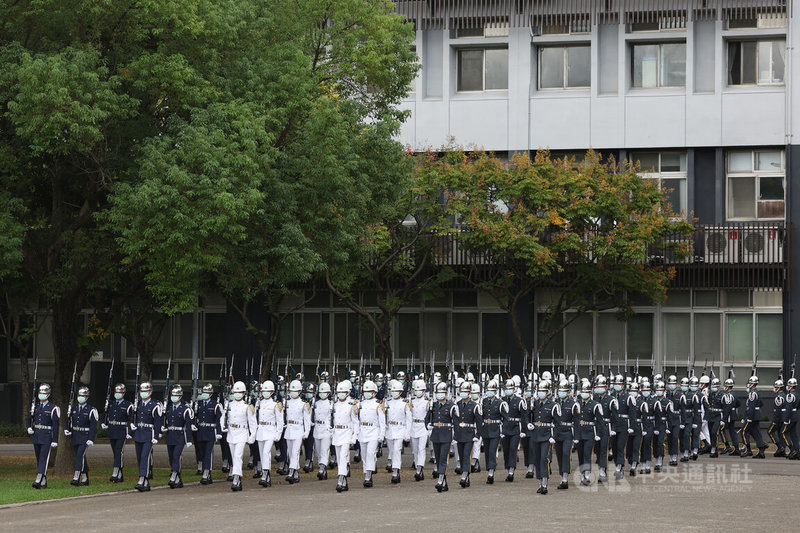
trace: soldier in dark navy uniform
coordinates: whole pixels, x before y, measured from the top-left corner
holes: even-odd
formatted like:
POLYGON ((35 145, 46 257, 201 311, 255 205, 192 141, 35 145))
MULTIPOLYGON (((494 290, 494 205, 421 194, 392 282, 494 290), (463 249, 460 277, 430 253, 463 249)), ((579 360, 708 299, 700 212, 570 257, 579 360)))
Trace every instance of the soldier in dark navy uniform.
POLYGON ((647 408, 648 406, 644 399, 639 396, 639 384, 634 380, 630 385, 627 397, 627 410, 629 417, 629 426, 626 450, 626 457, 631 467, 629 473, 630 476, 635 476, 637 472, 637 467, 640 460, 643 434, 643 417, 648 414, 647 408))
POLYGON ((797 392, 797 379, 791 376, 787 382, 786 403, 787 401, 787 418, 785 435, 787 436, 791 450, 787 458, 793 460, 798 459, 798 453, 800 453, 800 442, 798 442, 797 424, 800 419, 800 398, 797 392))
POLYGON ((580 485, 587 486, 591 483, 590 478, 592 467, 591 459, 592 451, 596 442, 600 442, 602 437, 600 429, 604 423, 604 414, 601 404, 591 396, 593 392, 591 383, 587 380, 581 384, 578 416, 574 419, 575 429, 574 427, 575 436, 578 441, 577 450, 579 468, 582 474, 580 485))
POLYGON ((547 494, 547 484, 549 476, 549 467, 551 448, 556 443, 554 433, 555 422, 561 413, 559 405, 553 401, 550 395, 550 381, 543 379, 538 383, 536 399, 531 410, 531 416, 526 426, 527 430, 531 433, 532 456, 536 467, 536 476, 540 484, 537 494, 547 494))
POLYGON ((459 418, 459 410, 457 405, 447 399, 447 383, 440 382, 435 385, 434 401, 426 415, 425 422, 426 428, 432 429, 430 439, 433 445, 436 465, 435 474, 438 475, 436 487, 438 492, 443 492, 448 490, 446 478, 447 462, 449 458, 449 450, 453 437, 453 429, 454 421, 459 418))
POLYGON ((210 396, 213 394, 213 385, 205 384, 202 389, 197 400, 194 425, 197 429, 196 446, 201 450, 202 474, 200 483, 204 485, 212 484, 213 480, 211 472, 213 471, 213 454, 215 442, 222 440, 222 433, 221 422, 223 410, 222 405, 210 396))
POLYGON ((503 436, 501 440, 504 458, 504 465, 507 471, 506 482, 513 482, 519 444, 520 439, 528 422, 528 409, 525 401, 514 394, 516 386, 513 380, 507 379, 504 386, 504 404, 501 411, 503 415, 502 432, 503 436))
POLYGON ((649 381, 643 379, 641 387, 642 400, 644 404, 642 408, 642 440, 640 450, 639 459, 641 463, 640 473, 647 474, 651 474, 651 463, 653 454, 656 425, 661 416, 659 399, 652 395, 652 389, 649 381))
POLYGON ((31 437, 37 461, 37 475, 32 485, 35 489, 47 488, 47 483, 46 473, 51 449, 58 447, 58 437, 60 414, 60 408, 49 401, 51 393, 51 388, 49 384, 44 383, 39 386, 37 393, 38 400, 27 420, 27 432, 31 437))
POLYGON ((686 462, 689 460, 689 454, 691 450, 692 423, 693 419, 692 402, 692 398, 689 389, 689 378, 681 378, 680 385, 680 391, 677 397, 677 409, 680 414, 680 439, 679 443, 681 455, 680 462, 686 462))
POLYGON ((123 482, 124 478, 123 472, 124 464, 124 448, 126 440, 130 439, 129 426, 133 421, 133 404, 124 398, 126 390, 125 384, 115 384, 114 401, 109 403, 108 411, 105 417, 105 422, 101 424, 101 427, 108 430, 108 436, 114 459, 113 470, 109 481, 113 483, 123 482))
POLYGON ((473 446, 478 442, 482 423, 480 405, 470 399, 472 384, 466 381, 461 384, 459 393, 458 414, 454 421, 454 438, 457 444, 460 466, 459 470, 462 476, 460 482, 461 488, 470 487, 469 473, 473 446))
POLYGON ((758 382, 758 377, 755 374, 748 379, 748 395, 745 407, 744 424, 742 430, 742 434, 744 442, 744 449, 741 455, 764 459, 764 451, 767 447, 763 440, 760 429, 761 409, 763 402, 760 397, 760 391, 757 390, 758 382), (759 452, 754 456, 750 447, 750 438, 755 439, 759 452))
POLYGON ((720 389, 721 384, 719 378, 713 378, 710 383, 708 396, 704 398, 704 408, 705 418, 708 425, 711 449, 709 457, 714 458, 718 457, 718 438, 720 434, 722 424, 723 400, 724 393, 720 389))
POLYGON ((502 412, 501 407, 504 403, 501 399, 497 397, 498 387, 498 383, 493 380, 488 382, 486 395, 483 399, 481 405, 482 419, 481 436, 483 441, 485 461, 488 474, 486 484, 493 484, 495 471, 497 462, 497 453, 502 427, 502 412))
POLYGON ((726 443, 729 442, 732 444, 732 450, 725 449, 733 456, 739 456, 741 453, 738 440, 738 432, 735 427, 739 417, 738 410, 741 404, 739 399, 733 391, 734 381, 731 377, 724 381, 724 392, 722 398, 722 416, 721 427, 722 431, 727 437, 726 443))
MULTIPOLYGON (((523 463, 527 469, 525 476, 526 479, 532 479, 535 477, 534 470, 534 465, 531 452, 532 448, 530 441, 530 434, 526 431, 521 434, 520 443, 523 453, 523 463)), ((530 378, 526 383, 524 388, 523 397, 528 407, 529 419, 530 421, 530 410, 534 401, 535 389, 535 382, 530 378)), ((533 375, 530 376, 532 379, 533 375)))
POLYGON ((607 381, 604 376, 600 375, 595 378, 594 389, 594 399, 601 405, 603 416, 603 422, 597 429, 600 440, 596 440, 594 449, 599 470, 597 483, 605 483, 607 480, 607 472, 609 448, 612 441, 610 436, 611 426, 611 411, 610 407, 613 397, 607 391, 607 381))
POLYGON ((152 399, 152 386, 149 382, 145 382, 140 385, 140 400, 134 412, 134 422, 131 426, 136 449, 137 461, 139 468, 139 480, 135 488, 141 492, 151 490, 148 478, 153 447, 161 436, 162 420, 162 407, 160 403, 152 399))
POLYGON ((579 414, 579 406, 570 395, 571 385, 568 380, 564 379, 559 382, 556 403, 559 409, 555 421, 554 435, 555 443, 555 453, 558 459, 561 482, 557 488, 563 490, 568 489, 568 477, 571 471, 571 453, 573 444, 577 445, 578 441, 575 431, 574 423, 579 414))
POLYGON ((774 389, 775 395, 770 427, 769 426, 768 434, 771 440, 777 447, 773 457, 785 457, 788 446, 784 433, 785 429, 785 423, 787 419, 786 399, 786 395, 783 390, 784 385, 783 380, 779 379, 774 382, 774 389))
POLYGON ((88 447, 93 446, 96 435, 99 416, 97 410, 88 403, 89 387, 81 386, 78 390, 77 405, 73 407, 67 426, 64 431, 65 435, 70 437, 70 443, 75 453, 75 460, 74 477, 70 483, 75 486, 85 486, 89 485, 88 473, 89 469, 85 454, 88 447))
POLYGON ((666 434, 668 452, 670 456, 669 466, 677 466, 680 449, 680 432, 681 418, 680 407, 682 400, 682 393, 678 389, 678 381, 676 375, 669 375, 667 383, 667 388, 666 397, 668 401, 668 410, 666 434))
MULTIPOLYGON (((310 473, 313 468, 312 459, 313 459, 315 439, 314 439, 313 430, 305 440, 304 438, 302 446, 305 460, 303 470, 306 473, 310 473)), ((316 386, 310 382, 306 382, 304 388, 303 401, 307 403, 312 413, 314 412, 314 408, 316 392, 316 386)), ((261 475, 259 471, 259 478, 261 475)))
POLYGON ((667 436, 667 429, 669 425, 670 410, 672 405, 666 396, 666 389, 664 381, 657 381, 655 384, 655 391, 656 403, 652 412, 655 414, 655 424, 653 434, 653 455, 655 459, 654 471, 658 472, 662 471, 665 452, 665 439, 667 436))
POLYGON ((689 396, 692 416, 691 423, 691 460, 698 460, 700 446, 700 437, 702 426, 702 404, 703 394, 699 389, 699 380, 696 376, 692 376, 689 380, 689 396))
POLYGON ((617 375, 614 380, 614 390, 609 406, 611 414, 611 428, 610 435, 613 446, 609 446, 613 450, 615 466, 615 479, 622 479, 624 475, 622 471, 625 464, 625 454, 629 430, 631 431, 627 400, 628 394, 623 389, 625 381, 622 375, 617 375))
POLYGON ((169 488, 183 488, 181 473, 181 463, 183 448, 192 446, 191 435, 194 415, 190 406, 182 400, 183 392, 181 385, 176 385, 171 388, 169 404, 166 408, 164 418, 167 450, 171 471, 169 483, 169 488))

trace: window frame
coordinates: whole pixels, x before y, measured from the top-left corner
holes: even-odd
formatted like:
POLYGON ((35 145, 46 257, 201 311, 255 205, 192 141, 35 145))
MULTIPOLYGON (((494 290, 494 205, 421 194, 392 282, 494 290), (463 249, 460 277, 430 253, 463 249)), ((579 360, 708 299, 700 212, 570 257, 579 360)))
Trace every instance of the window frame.
POLYGON ((583 42, 565 44, 547 44, 537 45, 537 90, 542 91, 563 91, 567 90, 578 91, 591 89, 591 43, 583 42), (589 52, 589 70, 588 75, 589 81, 588 85, 574 86, 568 86, 568 79, 569 75, 568 50, 571 48, 587 48, 589 52), (547 49, 561 49, 562 53, 562 85, 558 87, 542 87, 542 54, 547 49))
POLYGON ((457 94, 508 93, 508 88, 509 82, 508 78, 509 74, 508 61, 508 45, 487 45, 485 46, 468 46, 455 48, 456 60, 456 72, 455 81, 457 94), (481 90, 464 90, 460 89, 460 72, 461 64, 460 53, 469 51, 482 51, 482 69, 481 90), (499 89, 486 89, 486 50, 505 50, 507 55, 506 64, 506 87, 499 89))
POLYGON ((786 217, 786 154, 784 149, 755 149, 753 150, 729 150, 726 154, 726 219, 733 221, 784 221, 786 217), (783 191, 783 215, 779 217, 758 217, 758 205, 762 178, 775 178, 780 177, 782 181, 783 191), (742 178, 753 178, 755 183, 753 203, 755 217, 733 217, 731 179, 740 179, 742 178), (763 152, 779 152, 781 156, 781 168, 779 172, 771 170, 756 170, 756 162, 757 154, 763 152), (749 153, 751 160, 750 170, 740 170, 730 171, 731 156, 735 154, 742 154, 749 153))
POLYGON ((645 41, 633 41, 629 43, 630 60, 629 69, 630 67, 629 75, 630 88, 634 90, 657 90, 668 89, 686 90, 687 44, 685 40, 647 40, 645 41), (663 58, 663 45, 674 45, 677 44, 684 45, 684 81, 683 85, 661 85, 661 73, 663 58), (658 48, 656 71, 656 86, 637 86, 635 83, 634 70, 635 72, 635 48, 638 46, 657 46, 658 48))
POLYGON ((729 39, 726 40, 725 56, 726 64, 726 87, 782 87, 786 85, 786 37, 780 37, 772 36, 770 37, 753 37, 729 39), (751 42, 756 43, 755 58, 755 62, 754 83, 732 83, 730 67, 731 56, 730 49, 731 45, 738 45, 740 58, 739 79, 744 79, 744 65, 741 60, 742 54, 742 44, 751 42), (760 59, 759 47, 763 43, 770 43, 770 78, 774 80, 774 64, 772 43, 782 42, 784 49, 784 75, 782 81, 760 82, 759 77, 760 67, 759 69, 760 59))
POLYGON ((674 214, 673 220, 686 219, 688 211, 688 153, 683 151, 674 151, 670 150, 664 151, 643 150, 631 152, 631 160, 638 161, 637 156, 646 153, 656 153, 658 157, 658 168, 651 171, 640 169, 639 175, 642 179, 649 180, 655 180, 659 190, 664 194, 663 180, 668 179, 680 179, 684 180, 684 187, 681 193, 681 206, 672 206, 674 214), (686 156, 686 170, 680 171, 662 171, 662 157, 666 154, 674 154, 686 156))

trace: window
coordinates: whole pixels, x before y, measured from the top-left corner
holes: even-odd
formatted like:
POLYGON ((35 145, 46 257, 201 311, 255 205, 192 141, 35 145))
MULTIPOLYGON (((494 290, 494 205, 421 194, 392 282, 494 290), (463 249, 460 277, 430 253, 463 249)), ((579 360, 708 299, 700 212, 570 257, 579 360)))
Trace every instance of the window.
POLYGON ((476 92, 508 89, 508 48, 483 48, 481 49, 461 49, 457 51, 457 66, 458 70, 457 79, 457 91, 462 92, 476 92))
POLYGON ((785 206, 784 163, 784 153, 780 150, 768 151, 729 152, 728 157, 728 219, 783 219, 785 206))
POLYGON ((572 46, 542 47, 539 50, 539 89, 545 89, 587 88, 590 86, 590 45, 585 45, 572 46))
POLYGON ((687 154, 683 152, 643 152, 632 154, 631 160, 638 163, 640 168, 640 174, 643 178, 656 180, 657 185, 664 195, 673 212, 679 214, 687 212, 687 154))
POLYGON ((684 42, 678 43, 632 44, 632 87, 639 88, 685 87, 686 46, 684 42))
POLYGON ((786 45, 784 38, 777 40, 728 41, 728 86, 751 85, 784 85, 786 45))

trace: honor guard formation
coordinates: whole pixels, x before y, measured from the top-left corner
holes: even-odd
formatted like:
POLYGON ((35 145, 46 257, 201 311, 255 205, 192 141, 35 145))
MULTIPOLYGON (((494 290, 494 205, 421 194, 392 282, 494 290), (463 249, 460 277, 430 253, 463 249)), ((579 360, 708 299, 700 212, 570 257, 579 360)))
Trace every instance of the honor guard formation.
MULTIPOLYGON (((276 472, 292 485, 316 468, 316 480, 328 480, 329 470, 336 469, 336 492, 348 492, 352 464, 362 464, 364 488, 373 488, 378 458, 386 454, 386 471, 391 473, 391 484, 401 483, 404 443, 409 444, 414 481, 424 481, 427 457, 434 466, 431 475, 438 493, 450 490, 447 477, 451 458, 462 489, 470 486, 470 474, 487 468, 486 484, 494 484, 501 451, 506 483, 515 481, 518 451, 521 447, 526 479, 538 479, 538 494, 547 494, 553 459, 557 462, 560 489, 568 489, 572 451, 576 451, 581 484, 608 483, 610 461, 614 479, 661 471, 665 460, 673 467, 707 453, 711 459, 723 454, 764 459, 766 446, 760 428, 762 409, 770 411, 769 439, 777 447, 774 456, 798 460, 798 398, 794 370, 784 386, 782 378, 774 382, 775 399, 771 411, 762 401, 755 364, 743 398, 734 393, 733 371, 723 384, 714 374, 697 377, 689 367, 686 376, 641 376, 637 371, 610 372, 610 365, 584 378, 558 371, 501 377, 499 373, 456 371, 451 366, 448 372, 376 374, 352 371, 341 381, 324 370, 311 383, 300 372, 289 382, 282 376, 261 383, 249 378, 249 385, 221 372, 220 386, 193 384, 192 397, 188 402, 180 385, 169 385, 169 364, 164 401, 153 400, 150 382, 137 383, 135 402, 125 399, 126 385, 109 383, 103 419, 91 404, 89 387, 74 385, 63 430, 76 454, 72 485, 89 485, 88 448, 94 445, 98 424, 107 431, 114 458, 110 482, 123 482, 125 441, 135 441, 139 491, 150 491, 154 445, 164 438, 171 467, 169 488, 183 488, 181 460, 184 449, 193 447, 201 485, 213 484, 215 444, 220 443, 222 469, 235 492, 243 490, 245 448, 249 448, 248 469, 260 487, 271 487, 274 449, 276 472)), ((61 411, 50 400, 50 385, 35 383, 36 394, 27 423, 38 465, 33 488, 46 488, 49 454, 57 445, 61 411)))

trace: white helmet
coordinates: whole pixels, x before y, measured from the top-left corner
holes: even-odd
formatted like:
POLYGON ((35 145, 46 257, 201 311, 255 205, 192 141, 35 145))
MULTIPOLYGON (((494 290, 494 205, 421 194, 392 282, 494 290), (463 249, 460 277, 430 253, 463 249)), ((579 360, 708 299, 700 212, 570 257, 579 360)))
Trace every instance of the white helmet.
POLYGON ((236 381, 231 390, 234 393, 238 392, 242 392, 242 393, 246 392, 246 388, 245 384, 241 381, 236 381))
POLYGON ((261 391, 263 395, 266 391, 267 392, 271 395, 274 391, 275 390, 275 386, 273 382, 270 380, 266 380, 268 381, 263 382, 261 386, 261 391))
MULTIPOLYGON (((403 392, 404 388, 403 384, 400 381, 396 380, 392 380, 389 385, 389 388, 391 392, 403 392)), ((366 383, 365 386, 366 388, 366 383)))
POLYGON ((424 391, 426 387, 424 381, 420 380, 415 380, 412 384, 412 389, 415 391, 424 391))
POLYGON ((339 393, 348 393, 349 395, 350 389, 351 388, 347 385, 350 383, 349 380, 345 380, 338 383, 336 387, 336 392, 339 393))
POLYGON ((465 377, 465 380, 471 383, 473 383, 475 382, 475 378, 473 373, 472 372, 468 372, 465 377))
POLYGON ((552 378, 552 376, 550 372, 548 371, 544 371, 541 376, 541 380, 543 380, 550 381, 552 378))
POLYGON ((489 381, 487 386, 487 390, 492 390, 497 391, 498 389, 498 382, 494 379, 489 381))
POLYGON ((363 388, 362 387, 363 392, 377 392, 377 386, 373 381, 369 380, 364 383, 363 388))
POLYGON ((321 394, 326 393, 326 394, 330 394, 331 390, 331 388, 330 384, 326 382, 321 382, 323 383, 320 383, 318 392, 321 394))
MULTIPOLYGON (((348 392, 352 391, 353 386, 352 382, 348 380, 344 380, 338 385, 341 385, 345 387, 345 391, 348 392)), ((339 388, 337 385, 337 392, 339 392, 339 388)))
POLYGON ((511 378, 515 386, 516 387, 520 387, 521 381, 521 379, 519 375, 515 375, 511 378))
POLYGON ((460 388, 461 384, 464 382, 463 378, 458 377, 455 381, 455 384, 457 388, 460 388))
POLYGON ((301 382, 298 380, 292 380, 289 386, 289 391, 292 392, 298 392, 302 391, 303 387, 301 382))
POLYGON ((710 377, 705 375, 704 375, 699 378, 699 383, 701 386, 704 385, 708 385, 710 382, 710 377))
POLYGON ((481 390, 480 389, 480 385, 477 383, 472 383, 471 386, 471 391, 470 389, 471 394, 480 394, 481 390))

